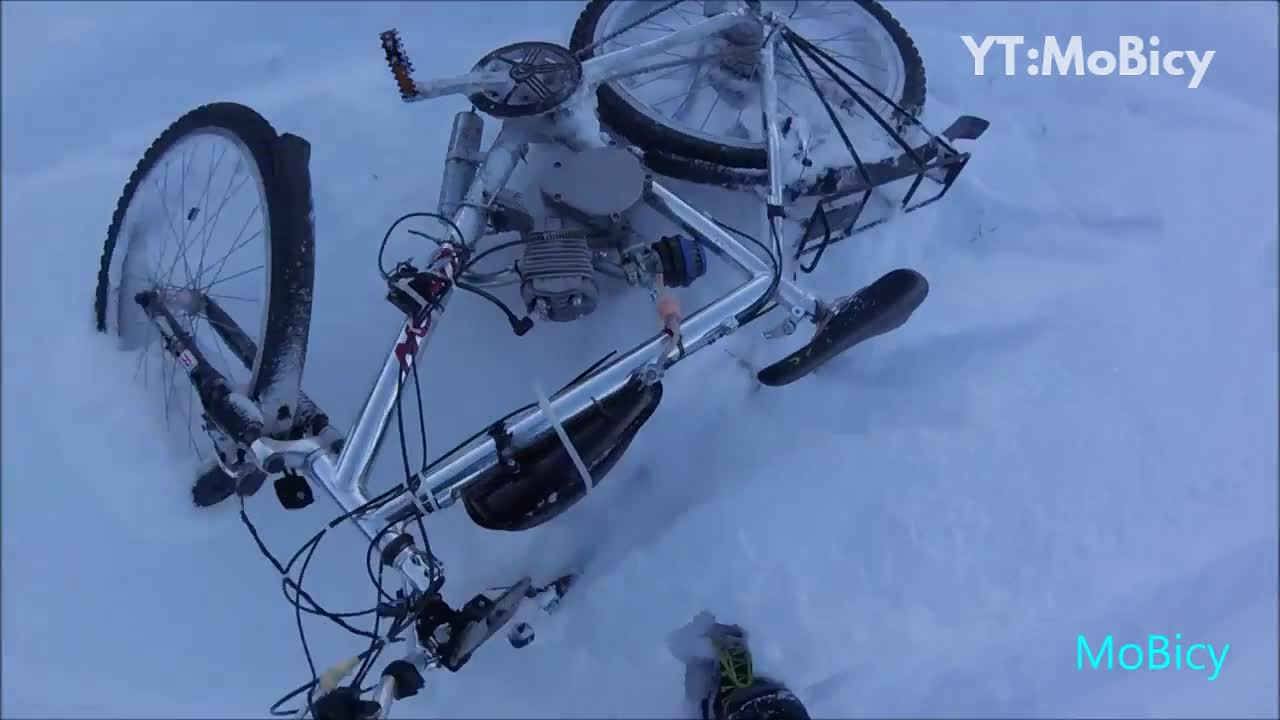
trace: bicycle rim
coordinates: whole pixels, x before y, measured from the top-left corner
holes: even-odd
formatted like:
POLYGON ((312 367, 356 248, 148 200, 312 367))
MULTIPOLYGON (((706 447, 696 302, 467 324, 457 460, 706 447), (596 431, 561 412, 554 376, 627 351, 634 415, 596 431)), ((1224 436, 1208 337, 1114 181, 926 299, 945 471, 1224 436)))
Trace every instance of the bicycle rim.
POLYGON ((271 276, 271 225, 265 184, 252 152, 234 132, 220 127, 203 127, 184 134, 163 150, 135 187, 128 201, 109 272, 111 287, 107 310, 123 347, 139 353, 134 377, 162 397, 165 424, 203 460, 212 459, 212 443, 202 428, 200 403, 188 379, 159 344, 157 331, 133 299, 136 293, 150 289, 161 294, 168 308, 214 366, 236 387, 247 394, 256 382, 262 355, 226 342, 215 327, 219 309, 257 343, 265 331, 271 276))

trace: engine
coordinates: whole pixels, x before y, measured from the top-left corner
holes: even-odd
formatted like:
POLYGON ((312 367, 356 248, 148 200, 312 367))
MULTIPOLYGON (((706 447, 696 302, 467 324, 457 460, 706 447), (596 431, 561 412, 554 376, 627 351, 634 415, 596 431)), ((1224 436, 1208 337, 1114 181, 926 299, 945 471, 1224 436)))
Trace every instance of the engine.
MULTIPOLYGON (((555 322, 571 322, 593 313, 599 304, 601 275, 608 275, 633 285, 652 286, 652 280, 660 274, 665 287, 685 287, 706 272, 706 259, 701 245, 678 234, 650 243, 639 241, 630 224, 630 213, 642 200, 647 175, 638 156, 623 147, 607 146, 567 154, 547 167, 540 178, 539 188, 544 214, 543 230, 534 231, 534 218, 516 194, 503 190, 495 200, 489 228, 496 232, 518 231, 524 238, 523 254, 516 264, 520 295, 526 311, 542 319, 555 322)), ((481 121, 473 111, 456 115, 441 187, 440 214, 450 215, 456 210, 476 174, 480 158, 481 121)))
POLYGON ((631 153, 618 147, 604 147, 568 155, 551 165, 541 177, 540 188, 549 227, 559 227, 530 236, 520 263, 521 295, 527 309, 544 319, 559 322, 573 321, 593 312, 598 304, 599 292, 594 261, 596 252, 621 247, 628 241, 629 229, 623 216, 640 201, 644 185, 644 172, 638 159, 631 153))

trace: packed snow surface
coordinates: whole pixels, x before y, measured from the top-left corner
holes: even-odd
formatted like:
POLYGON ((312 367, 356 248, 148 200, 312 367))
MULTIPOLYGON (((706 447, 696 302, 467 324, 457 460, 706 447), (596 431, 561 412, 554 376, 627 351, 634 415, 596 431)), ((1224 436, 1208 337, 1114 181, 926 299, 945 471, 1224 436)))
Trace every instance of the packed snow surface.
MULTIPOLYGON (((454 511, 429 519, 454 604, 527 573, 542 582, 577 566, 586 574, 555 616, 535 617, 537 640, 520 651, 497 639, 458 674, 430 673, 425 691, 395 710, 395 717, 683 717, 682 671, 664 638, 704 608, 751 631, 758 669, 788 682, 816 716, 1277 716, 1277 12, 1274 3, 935 2, 889 5, 920 47, 928 72, 927 124, 939 130, 962 112, 992 121, 959 182, 946 199, 831 250, 813 282, 828 297, 848 293, 895 267, 915 267, 929 278, 932 294, 910 322, 785 389, 754 389, 750 373, 799 342, 763 343, 755 326, 674 369, 660 409, 605 484, 556 522, 526 534, 488 534, 454 511), (1120 35, 1159 36, 1161 50, 1217 51, 1199 89, 1178 76, 977 77, 961 35, 1082 36, 1088 48, 1117 49, 1120 35), (1149 634, 1231 648, 1220 672, 1077 669, 1077 640, 1146 643, 1149 634)), ((460 74, 489 49, 518 40, 566 42, 581 2, 259 3, 53 3, 3 4, 3 714, 7 717, 263 717, 270 702, 308 678, 290 607, 230 504, 198 513, 187 500, 194 465, 185 440, 168 436, 155 394, 134 383, 135 360, 91 327, 92 291, 107 224, 127 176, 152 139, 179 114, 210 100, 241 101, 311 143, 318 244, 313 323, 304 387, 341 427, 349 427, 398 326, 373 262, 385 225, 404 212, 434 209, 449 125, 465 99, 401 104, 378 45, 378 32, 397 26, 424 77, 460 74)), ((544 326, 517 340, 491 308, 473 297, 456 297, 422 365, 432 454, 573 376, 608 349, 627 349, 654 328, 646 294, 631 293, 576 326, 544 326)), ((327 535, 307 573, 306 588, 329 608, 351 611, 371 604, 360 535, 346 526, 327 535)), ((333 515, 325 504, 286 514, 267 487, 247 505, 267 544, 285 557, 333 515)), ((306 621, 316 663, 325 667, 360 650, 363 642, 320 620, 306 621)), ((398 460, 389 452, 374 471, 376 485, 395 482, 398 460)), ((711 297, 724 277, 712 276, 686 302, 711 297)))

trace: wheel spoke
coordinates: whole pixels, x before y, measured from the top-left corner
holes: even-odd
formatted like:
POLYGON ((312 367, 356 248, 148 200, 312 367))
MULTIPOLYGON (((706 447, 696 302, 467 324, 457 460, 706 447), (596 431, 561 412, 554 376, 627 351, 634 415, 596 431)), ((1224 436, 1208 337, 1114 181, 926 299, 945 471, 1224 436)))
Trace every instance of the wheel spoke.
POLYGON ((223 321, 239 328, 233 317, 257 315, 242 331, 250 338, 261 336, 263 275, 259 273, 266 267, 269 221, 262 207, 265 193, 254 157, 234 130, 217 126, 198 130, 169 142, 128 195, 113 252, 122 254, 111 263, 109 286, 115 294, 112 321, 127 344, 138 348, 132 375, 163 407, 156 412, 175 441, 180 438, 201 459, 207 457, 211 441, 200 428, 201 402, 185 371, 164 345, 145 313, 131 300, 138 291, 156 291, 162 303, 204 358, 237 388, 247 387, 253 374, 205 315, 204 304, 191 293, 204 293, 207 303, 232 304, 236 312, 223 321), (252 261, 231 260, 251 245, 258 245, 252 261), (244 290, 231 283, 247 276, 258 276, 243 282, 244 290), (244 192, 245 184, 255 183, 259 192, 244 192), (156 382, 151 379, 151 366, 158 363, 156 382))
POLYGON ((690 13, 678 6, 672 8, 677 14, 686 24, 686 26, 691 26, 698 22, 702 21, 704 18, 699 15, 691 15, 695 20, 690 20, 690 13))
POLYGON ((228 276, 222 277, 209 285, 208 287, 213 287, 227 281, 264 268, 261 264, 254 267, 228 276))
MULTIPOLYGON (((612 84, 631 110, 675 131, 705 142, 764 150, 764 133, 755 129, 756 120, 743 124, 744 111, 754 117, 760 114, 759 68, 752 46, 737 32, 722 32, 705 38, 688 62, 696 68, 687 74, 665 65, 645 68, 613 79, 612 84)), ((788 18, 792 29, 843 63, 856 64, 865 80, 890 97, 900 97, 907 75, 894 37, 879 18, 857 4, 824 0, 797 0, 791 3, 773 2, 770 9, 788 18)), ((699 5, 671 4, 648 13, 649 3, 618 0, 606 6, 593 31, 597 44, 628 48, 703 21, 711 11, 699 5)), ((778 43, 776 70, 779 108, 793 116, 807 118, 815 135, 834 132, 832 121, 807 94, 814 88, 795 65, 785 44, 778 43)), ((820 89, 833 103, 839 117, 856 118, 864 114, 856 104, 842 101, 847 94, 818 79, 820 89)), ((665 54, 680 57, 669 49, 665 54)), ((882 132, 876 127, 866 132, 882 132)))
POLYGON ((653 82, 667 78, 684 71, 689 65, 681 63, 667 72, 650 78, 642 82, 629 85, 630 89, 638 89, 653 82))
MULTIPOLYGON (((208 243, 208 239, 212 234, 222 213, 230 199, 248 180, 249 176, 246 174, 244 179, 231 191, 231 195, 225 197, 209 222, 210 224, 209 230, 206 236, 205 245, 208 243)), ((194 280, 193 285, 197 287, 200 285, 204 275, 203 270, 204 253, 202 250, 201 261, 201 268, 194 280)))
MULTIPOLYGON (((185 214, 186 208, 186 181, 188 166, 187 161, 189 156, 185 151, 180 158, 181 170, 179 200, 179 204, 178 209, 179 213, 185 214)), ((181 231, 179 238, 179 247, 178 254, 174 259, 181 258, 185 267, 187 265, 185 253, 187 237, 187 229, 185 223, 180 223, 181 231)), ((191 281, 192 277, 188 266, 187 269, 187 282, 191 281)))
MULTIPOLYGON (((666 32, 671 33, 677 32, 675 28, 668 27, 668 26, 659 24, 652 20, 646 22, 655 26, 659 29, 666 32)), ((642 25, 637 27, 642 27, 642 25)))
MULTIPOLYGON (((236 274, 228 278, 222 278, 220 274, 232 254, 242 247, 246 245, 262 235, 262 230, 259 230, 238 243, 229 250, 218 263, 217 269, 214 272, 214 280, 200 288, 205 291, 226 279, 236 278, 236 274)), ((261 265, 256 267, 262 267, 261 265)))
POLYGON ((166 162, 165 167, 165 177, 164 188, 161 192, 161 203, 168 227, 176 245, 175 256, 173 261, 170 265, 165 274, 165 280, 171 277, 177 266, 178 260, 183 257, 184 245, 181 237, 173 223, 173 218, 169 208, 167 197, 168 181, 168 175, 170 164, 166 162))
POLYGON ((219 300, 233 300, 258 303, 258 299, 220 293, 207 293, 208 296, 219 300))
POLYGON ((701 126, 701 129, 705 129, 706 124, 709 120, 716 107, 719 103, 721 96, 717 93, 713 100, 712 104, 707 113, 701 126))
MULTIPOLYGON (((707 65, 701 64, 694 68, 686 94, 685 99, 673 114, 673 118, 683 121, 687 118, 688 114, 692 109, 695 99, 701 94, 702 89, 708 85, 702 81, 707 71, 707 65)), ((717 94, 717 101, 720 96, 717 94)))
POLYGON ((209 235, 206 231, 210 222, 208 208, 208 193, 213 183, 213 178, 218 166, 225 155, 225 149, 212 164, 201 203, 201 228, 198 234, 201 239, 201 248, 194 279, 194 283, 198 284, 203 270, 205 255, 208 249, 209 235))
MULTIPOLYGON (((205 256, 213 230, 216 226, 217 220, 229 199, 226 189, 223 193, 223 198, 217 210, 211 215, 208 211, 208 190, 212 185, 213 177, 226 153, 226 148, 214 162, 209 174, 209 179, 204 200, 202 204, 203 209, 201 221, 202 225, 199 234, 202 240, 201 245, 201 251, 194 280, 194 284, 198 285, 203 274, 205 256)), ((228 182, 228 189, 235 178, 234 172, 228 182)))

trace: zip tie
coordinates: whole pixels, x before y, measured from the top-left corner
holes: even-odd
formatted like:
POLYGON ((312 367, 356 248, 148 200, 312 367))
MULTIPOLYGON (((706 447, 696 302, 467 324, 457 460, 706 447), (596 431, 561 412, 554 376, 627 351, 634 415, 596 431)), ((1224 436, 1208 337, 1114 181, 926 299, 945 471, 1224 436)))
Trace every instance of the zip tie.
POLYGON ((570 439, 566 431, 553 410, 545 392, 539 383, 534 382, 534 390, 541 410, 552 426, 571 458, 584 484, 586 495, 592 491, 592 479, 587 468, 570 439))
MULTIPOLYGON (((424 517, 432 512, 422 501, 418 495, 417 491, 412 489, 406 488, 414 504, 424 517)), ((420 489, 422 485, 422 479, 421 474, 416 475, 418 488, 420 489)), ((433 505, 435 504, 433 496, 433 505)))
POLYGON ((360 661, 359 656, 353 656, 334 665, 322 673, 317 684, 317 697, 322 696, 335 688, 356 666, 360 661))

